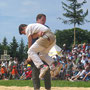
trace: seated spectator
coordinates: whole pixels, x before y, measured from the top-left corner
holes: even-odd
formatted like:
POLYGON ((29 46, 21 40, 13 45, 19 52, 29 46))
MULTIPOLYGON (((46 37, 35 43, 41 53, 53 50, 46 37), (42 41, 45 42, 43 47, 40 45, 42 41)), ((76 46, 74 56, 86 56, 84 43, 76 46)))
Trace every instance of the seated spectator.
MULTIPOLYGON (((60 64, 58 65, 53 69, 50 71, 51 77, 52 79, 56 78, 59 74, 61 69, 63 66, 64 65, 60 64)), ((54 67, 54 66, 53 65, 53 67, 54 67)))
POLYGON ((56 58, 55 58, 58 63, 60 60, 60 56, 56 55, 56 58))
POLYGON ((82 61, 80 59, 77 65, 77 67, 83 67, 84 69, 84 64, 80 62, 82 61))
POLYGON ((87 60, 88 62, 88 59, 85 53, 83 53, 82 56, 81 64, 82 62, 84 65, 84 67, 87 60))
POLYGON ((24 71, 20 78, 21 80, 25 80, 26 78, 26 74, 24 74, 28 71, 26 70, 28 69, 24 68, 24 71))
POLYGON ((69 59, 67 62, 67 63, 66 76, 67 78, 72 76, 73 74, 72 70, 73 68, 73 64, 71 60, 69 59))
POLYGON ((31 68, 27 68, 29 69, 24 73, 26 74, 26 78, 27 80, 32 78, 32 72, 31 68))
POLYGON ((88 58, 88 63, 90 63, 90 55, 88 58))
POLYGON ((83 79, 83 75, 85 72, 86 71, 82 69, 84 68, 80 66, 78 69, 79 69, 79 71, 77 75, 71 77, 71 78, 72 79, 68 78, 69 81, 73 81, 82 80, 83 79))
POLYGON ((85 69, 85 71, 83 75, 83 80, 86 81, 90 80, 90 66, 87 66, 85 69))
POLYGON ((88 66, 90 66, 90 64, 87 60, 85 63, 84 69, 85 68, 88 66))

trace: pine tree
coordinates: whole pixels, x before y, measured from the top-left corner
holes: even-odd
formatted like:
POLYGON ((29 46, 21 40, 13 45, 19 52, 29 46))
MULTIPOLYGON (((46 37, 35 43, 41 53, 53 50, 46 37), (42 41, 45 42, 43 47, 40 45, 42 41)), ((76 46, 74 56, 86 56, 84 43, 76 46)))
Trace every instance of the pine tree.
POLYGON ((24 60, 25 58, 25 47, 23 39, 22 38, 19 46, 19 51, 18 56, 19 54, 18 58, 20 62, 24 60))
POLYGON ((9 46, 8 45, 7 38, 5 36, 1 44, 1 48, 0 53, 3 54, 4 53, 4 49, 5 50, 9 51, 9 46))
POLYGON ((4 37, 2 44, 2 45, 7 46, 8 43, 6 37, 4 37))
POLYGON ((78 0, 66 0, 71 3, 68 5, 63 2, 62 3, 63 7, 62 5, 63 9, 67 12, 63 13, 64 18, 65 17, 69 19, 65 20, 65 19, 59 17, 60 20, 62 20, 64 24, 73 24, 74 26, 74 46, 75 44, 75 36, 76 38, 75 34, 76 24, 78 25, 82 25, 86 22, 90 22, 84 18, 88 15, 88 8, 85 13, 84 13, 82 8, 81 8, 86 2, 86 0, 85 0, 81 3, 78 3, 78 0))
POLYGON ((10 44, 10 52, 9 50, 10 56, 14 58, 15 57, 17 57, 18 49, 18 45, 17 41, 15 37, 13 37, 12 42, 10 44))

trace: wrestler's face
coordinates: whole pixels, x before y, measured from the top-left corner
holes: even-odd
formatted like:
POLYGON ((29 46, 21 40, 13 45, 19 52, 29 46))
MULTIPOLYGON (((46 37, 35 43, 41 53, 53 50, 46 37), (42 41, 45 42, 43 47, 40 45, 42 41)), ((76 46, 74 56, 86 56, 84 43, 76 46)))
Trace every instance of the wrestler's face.
POLYGON ((46 17, 44 16, 41 17, 41 18, 37 20, 37 23, 43 24, 44 25, 46 21, 46 17))
POLYGON ((26 27, 21 27, 24 29, 21 31, 21 35, 22 34, 26 35, 26 27))
POLYGON ((21 30, 21 34, 25 34, 24 35, 26 34, 24 29, 22 32, 21 30))

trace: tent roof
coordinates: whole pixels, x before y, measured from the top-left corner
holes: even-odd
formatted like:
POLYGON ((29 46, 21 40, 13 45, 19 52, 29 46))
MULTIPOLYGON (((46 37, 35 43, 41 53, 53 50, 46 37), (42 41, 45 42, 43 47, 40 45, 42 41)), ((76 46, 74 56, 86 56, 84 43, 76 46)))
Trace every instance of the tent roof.
POLYGON ((61 50, 62 50, 58 45, 54 45, 50 50, 49 52, 49 56, 53 56, 57 54, 59 55, 61 50))

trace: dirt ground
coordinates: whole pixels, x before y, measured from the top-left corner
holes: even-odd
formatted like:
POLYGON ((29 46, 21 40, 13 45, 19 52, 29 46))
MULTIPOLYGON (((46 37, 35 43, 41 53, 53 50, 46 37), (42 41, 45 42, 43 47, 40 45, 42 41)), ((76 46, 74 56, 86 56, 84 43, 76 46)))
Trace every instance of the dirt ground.
MULTIPOLYGON (((10 87, 0 86, 0 90, 34 90, 33 87, 16 87, 14 86, 10 87)), ((90 88, 86 88, 80 87, 81 88, 75 87, 52 87, 51 90, 90 90, 90 88)), ((43 88, 42 86, 40 90, 45 90, 44 86, 43 88)))

